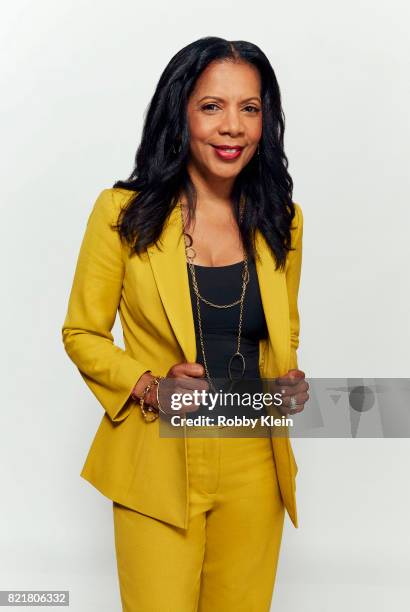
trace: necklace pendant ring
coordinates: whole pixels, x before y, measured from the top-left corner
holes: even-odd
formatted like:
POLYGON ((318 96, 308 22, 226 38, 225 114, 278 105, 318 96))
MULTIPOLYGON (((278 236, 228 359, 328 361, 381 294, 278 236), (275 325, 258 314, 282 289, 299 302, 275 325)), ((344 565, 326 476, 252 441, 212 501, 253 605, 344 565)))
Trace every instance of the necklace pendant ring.
POLYGON ((228 372, 229 378, 231 381, 236 380, 240 380, 243 378, 245 371, 245 359, 242 353, 238 352, 234 353, 230 359, 228 366, 228 372), (232 376, 231 368, 232 364, 235 359, 236 358, 237 358, 241 359, 242 363, 242 371, 240 376, 238 379, 234 379, 232 376))
POLYGON ((196 255, 196 251, 195 250, 192 246, 188 246, 185 250, 186 250, 186 256, 188 260, 192 260, 194 259, 196 255))
POLYGON ((193 243, 193 240, 191 235, 189 234, 184 232, 184 239, 186 247, 192 247, 193 243))

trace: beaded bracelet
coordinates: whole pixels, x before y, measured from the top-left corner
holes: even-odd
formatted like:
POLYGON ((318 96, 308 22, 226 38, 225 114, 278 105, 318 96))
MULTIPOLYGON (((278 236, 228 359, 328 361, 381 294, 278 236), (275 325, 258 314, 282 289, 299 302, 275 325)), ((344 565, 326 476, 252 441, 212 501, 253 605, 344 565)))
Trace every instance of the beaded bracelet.
MULTIPOLYGON (((161 377, 154 376, 150 383, 146 386, 140 398, 136 398, 139 402, 141 411, 144 418, 147 422, 151 422, 155 420, 159 417, 159 410, 153 406, 149 405, 147 409, 144 408, 145 400, 146 395, 152 387, 154 385, 158 385, 161 377)), ((157 399, 158 397, 158 391, 157 393, 157 399)))

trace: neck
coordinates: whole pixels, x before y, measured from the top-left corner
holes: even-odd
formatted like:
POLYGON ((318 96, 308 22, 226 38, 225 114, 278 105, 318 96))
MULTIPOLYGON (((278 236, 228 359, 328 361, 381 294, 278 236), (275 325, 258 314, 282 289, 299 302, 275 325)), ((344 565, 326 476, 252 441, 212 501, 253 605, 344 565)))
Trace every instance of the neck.
MULTIPOLYGON (((232 208, 231 194, 235 178, 222 178, 205 176, 192 167, 188 166, 189 175, 197 194, 197 211, 210 213, 220 211, 230 211, 232 208)), ((182 200, 183 205, 187 202, 184 196, 182 200)))

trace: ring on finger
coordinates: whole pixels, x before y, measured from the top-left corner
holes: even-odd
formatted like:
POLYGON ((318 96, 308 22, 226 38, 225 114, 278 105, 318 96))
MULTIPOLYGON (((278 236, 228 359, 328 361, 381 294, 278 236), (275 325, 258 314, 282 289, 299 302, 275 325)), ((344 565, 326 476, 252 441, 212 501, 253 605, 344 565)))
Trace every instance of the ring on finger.
POLYGON ((297 402, 296 397, 292 395, 291 397, 290 395, 290 407, 291 409, 295 409, 297 406, 297 402))

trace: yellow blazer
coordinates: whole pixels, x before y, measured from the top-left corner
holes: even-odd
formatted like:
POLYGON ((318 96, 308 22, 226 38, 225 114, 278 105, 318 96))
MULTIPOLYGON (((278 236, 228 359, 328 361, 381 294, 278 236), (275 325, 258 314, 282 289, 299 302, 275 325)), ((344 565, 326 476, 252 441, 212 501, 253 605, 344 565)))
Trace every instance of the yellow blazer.
MULTIPOLYGON (((65 350, 78 369, 84 380, 104 409, 104 413, 80 475, 110 499, 143 513, 181 528, 188 527, 189 509, 186 436, 169 438, 159 436, 159 419, 148 423, 143 418, 137 403, 130 399, 130 393, 140 376, 147 370, 164 377, 172 365, 181 361, 196 362, 196 346, 194 321, 191 303, 179 203, 175 206, 164 227, 160 248, 151 245, 141 256, 129 255, 129 250, 111 226, 133 192, 118 188, 107 188, 100 193, 89 216, 78 258, 62 333, 65 350), (122 325, 125 350, 114 345, 112 331, 118 308, 122 325)), ((289 369, 297 367, 296 351, 299 340, 299 319, 297 301, 301 267, 303 218, 300 206, 296 204, 297 216, 293 219, 292 244, 296 250, 289 253, 285 271, 275 271, 273 257, 261 232, 256 231, 256 246, 259 257, 256 266, 269 337, 260 341, 259 369, 262 379, 286 374, 289 369)), ((296 464, 288 437, 276 437, 272 435, 271 439, 282 498, 293 524, 297 527, 295 491, 296 464)))

